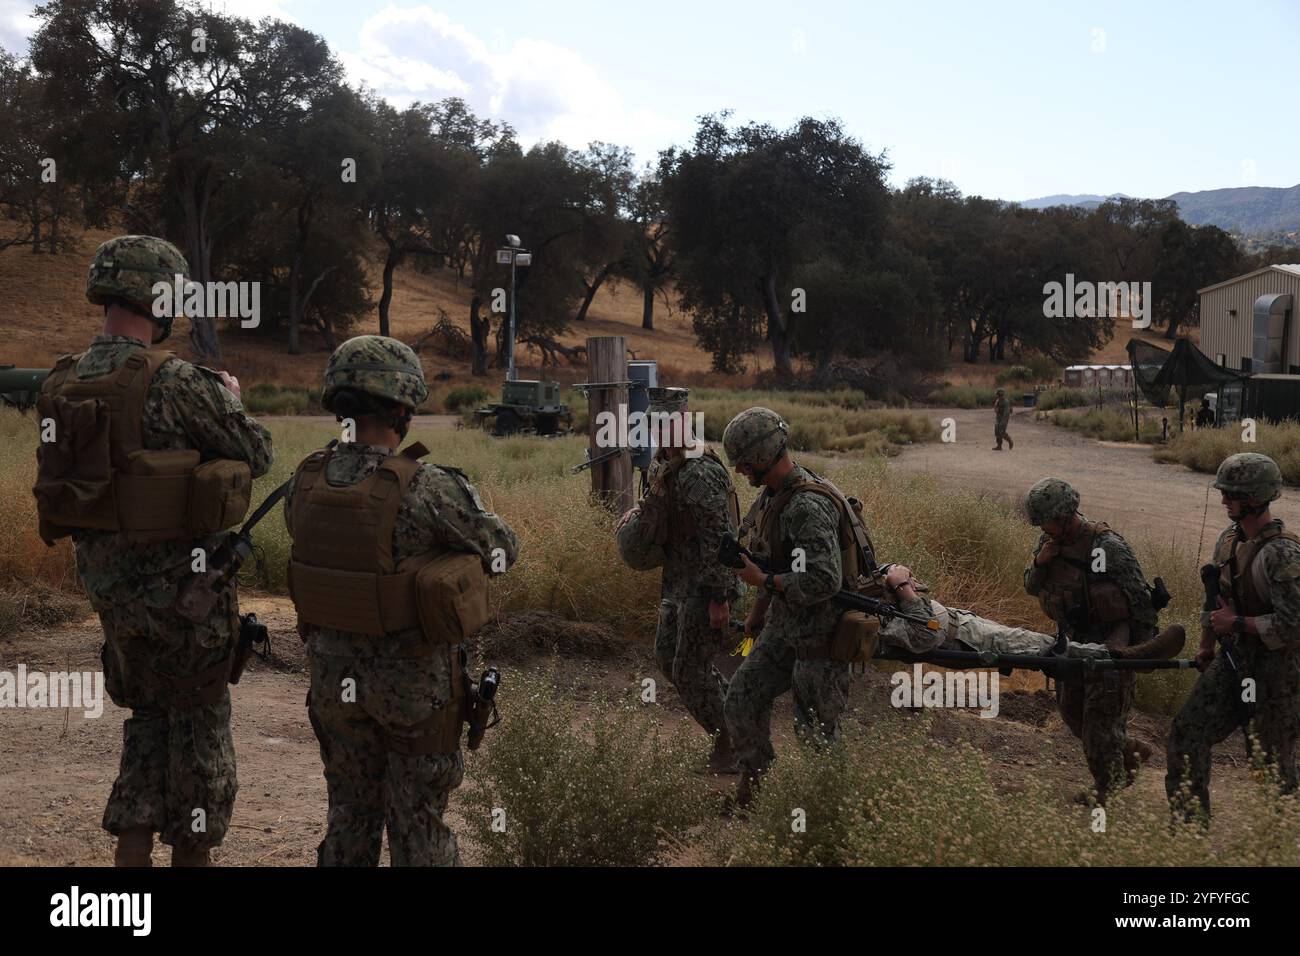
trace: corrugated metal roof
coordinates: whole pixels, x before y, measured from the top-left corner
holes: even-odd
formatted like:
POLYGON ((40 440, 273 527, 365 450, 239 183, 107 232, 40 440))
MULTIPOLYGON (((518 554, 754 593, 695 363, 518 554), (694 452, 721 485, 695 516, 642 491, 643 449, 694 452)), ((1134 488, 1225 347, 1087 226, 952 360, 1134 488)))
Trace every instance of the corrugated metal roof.
POLYGON ((1267 266, 1249 273, 1234 277, 1197 290, 1199 295, 1215 289, 1219 288, 1260 275, 1269 271, 1278 271, 1288 275, 1300 277, 1300 264, 1293 263, 1291 264, 1275 264, 1267 266))

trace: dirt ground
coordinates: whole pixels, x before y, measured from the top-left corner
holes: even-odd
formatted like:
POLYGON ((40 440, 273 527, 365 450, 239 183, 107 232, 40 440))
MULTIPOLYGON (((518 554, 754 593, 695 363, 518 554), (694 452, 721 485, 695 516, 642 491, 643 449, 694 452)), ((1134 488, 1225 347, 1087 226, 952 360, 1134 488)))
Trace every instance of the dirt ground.
MULTIPOLYGON (((244 608, 255 612, 271 629, 274 659, 270 665, 254 659, 239 685, 232 688, 234 733, 240 788, 231 830, 213 860, 223 866, 312 865, 325 826, 326 796, 317 746, 306 717, 304 702, 309 682, 289 603, 278 597, 244 597, 244 608)), ((53 709, 0 709, 0 865, 108 865, 113 841, 99 826, 104 804, 115 776, 125 713, 108 702, 100 719, 53 709)), ((1064 805, 1089 779, 1081 751, 1044 693, 1003 692, 1000 717, 986 721, 970 713, 940 713, 932 731, 940 746, 964 736, 994 762, 996 780, 1012 785, 1030 775, 1048 777, 1064 805)), ((97 669, 101 634, 95 618, 67 626, 10 635, 0 642, 0 669, 12 670, 21 661, 31 670, 97 669)), ((560 661, 565 675, 592 689, 620 696, 655 672, 647 641, 595 659, 566 656, 560 661)), ((888 707, 888 673, 874 669, 854 680, 850 718, 872 725, 913 716, 888 707)), ((1216 814, 1233 815, 1234 793, 1247 782, 1240 742, 1236 738, 1215 751, 1216 814)), ((1130 732, 1152 746, 1156 756, 1135 785, 1155 801, 1162 795, 1164 719, 1134 712, 1130 732)), ((478 855, 459 816, 463 795, 472 784, 470 778, 453 797, 448 820, 461 836, 462 860, 473 865, 478 855)), ((773 725, 778 751, 793 745, 791 708, 788 694, 779 701, 773 725)), ((502 703, 505 720, 527 717, 510 711, 509 671, 544 666, 544 657, 505 667, 502 703)), ((664 683, 660 701, 665 721, 689 721, 672 689, 664 683)), ((736 778, 700 779, 721 798, 736 778)), ((684 866, 699 862, 695 850, 687 846, 673 862, 684 866)), ((167 850, 157 847, 154 865, 167 865, 167 850)), ((700 733, 701 759, 709 743, 700 733)), ((724 667, 735 667, 735 658, 719 660, 724 667)))
MULTIPOLYGON (((1032 421, 1033 409, 1016 409, 1008 429, 1015 443, 1014 450, 993 451, 993 410, 923 409, 941 427, 944 419, 954 419, 956 442, 917 444, 890 461, 889 469, 907 473, 931 473, 958 487, 983 489, 1018 502, 1037 479, 1051 475, 1070 481, 1080 492, 1082 513, 1106 522, 1121 533, 1136 538, 1169 541, 1187 550, 1189 568, 1198 565, 1227 522, 1218 493, 1209 488, 1212 477, 1178 465, 1153 462, 1151 446, 1094 441, 1062 427, 1032 421)), ((1293 515, 1300 521, 1300 492, 1287 488, 1275 508, 1284 518, 1293 515)))

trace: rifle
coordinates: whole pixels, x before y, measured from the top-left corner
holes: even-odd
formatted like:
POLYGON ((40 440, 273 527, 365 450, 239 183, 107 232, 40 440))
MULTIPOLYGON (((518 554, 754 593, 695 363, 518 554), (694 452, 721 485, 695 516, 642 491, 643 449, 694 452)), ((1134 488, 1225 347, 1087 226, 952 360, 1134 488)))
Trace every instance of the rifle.
POLYGON ((267 627, 259 621, 255 613, 250 612, 240 616, 240 631, 238 641, 232 656, 228 684, 237 685, 245 668, 254 645, 263 645, 259 655, 265 660, 269 660, 271 652, 271 644, 267 627))
POLYGON ((1141 660, 1074 658, 1052 655, 1046 656, 1011 654, 999 654, 993 651, 960 651, 939 649, 918 653, 895 647, 882 647, 875 653, 875 658, 913 663, 927 663, 951 669, 996 668, 1006 676, 1014 669, 1037 670, 1055 679, 1073 683, 1081 682, 1087 674, 1108 670, 1135 671, 1189 669, 1195 666, 1195 661, 1182 659, 1164 660, 1141 660))
MULTIPOLYGON (((1247 756, 1251 754, 1251 743, 1249 731, 1249 724, 1253 716, 1251 705, 1241 698, 1241 674, 1233 652, 1234 642, 1230 644, 1226 637, 1218 634, 1207 624, 1221 647, 1226 666, 1235 679, 1236 688, 1235 697, 1235 707, 1243 734, 1247 756)), ((1221 586, 1220 569, 1211 562, 1202 566, 1200 573, 1205 595, 1203 610, 1207 615, 1218 609, 1221 596, 1221 586)))
MULTIPOLYGON (((896 618, 919 624, 930 630, 938 630, 940 626, 938 620, 904 612, 895 605, 857 592, 841 589, 832 599, 842 607, 867 613, 884 620, 896 618)), ((742 554, 766 573, 772 573, 767 562, 740 545, 736 537, 730 534, 724 534, 719 546, 717 556, 720 563, 729 568, 743 568, 742 554)), ((891 565, 886 564, 875 570, 877 574, 885 572, 891 565)))
POLYGON ((500 671, 494 666, 489 666, 476 684, 470 681, 467 673, 464 677, 466 692, 466 720, 468 724, 467 746, 469 750, 477 750, 487 730, 497 725, 501 721, 495 702, 501 679, 500 671))
MULTIPOLYGON (((237 532, 229 532, 220 547, 208 557, 205 569, 190 580, 180 593, 176 606, 177 613, 196 623, 204 620, 211 611, 219 595, 238 572, 253 551, 252 530, 286 494, 292 477, 270 493, 237 532)), ((327 447, 331 448, 339 442, 335 438, 327 447)))
POLYGON ((10 365, 0 365, 0 403, 6 404, 21 410, 25 410, 34 406, 44 381, 50 373, 50 369, 23 369, 10 365))

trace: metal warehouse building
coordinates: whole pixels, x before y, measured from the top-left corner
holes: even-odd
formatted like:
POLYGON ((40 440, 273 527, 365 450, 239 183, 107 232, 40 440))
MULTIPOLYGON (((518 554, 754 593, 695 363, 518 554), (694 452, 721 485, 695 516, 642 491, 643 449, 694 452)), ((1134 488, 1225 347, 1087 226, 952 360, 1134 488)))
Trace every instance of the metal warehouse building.
POLYGON ((1296 308, 1300 301, 1300 264, 1269 265, 1268 267, 1200 289, 1200 350, 1219 365, 1248 374, 1270 373, 1300 374, 1300 330, 1295 327, 1296 308))

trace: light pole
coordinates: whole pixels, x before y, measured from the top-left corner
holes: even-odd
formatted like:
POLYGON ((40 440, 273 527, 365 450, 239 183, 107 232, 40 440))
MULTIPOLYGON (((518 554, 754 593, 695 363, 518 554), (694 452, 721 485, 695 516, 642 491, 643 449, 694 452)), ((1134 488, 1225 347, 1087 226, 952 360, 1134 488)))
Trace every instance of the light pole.
POLYGON ((531 264, 531 253, 520 248, 520 240, 517 235, 509 234, 506 238, 507 246, 497 250, 497 264, 510 264, 511 270, 509 320, 507 337, 508 347, 508 360, 507 381, 516 381, 515 348, 516 315, 515 310, 516 284, 516 265, 527 266, 531 264))

